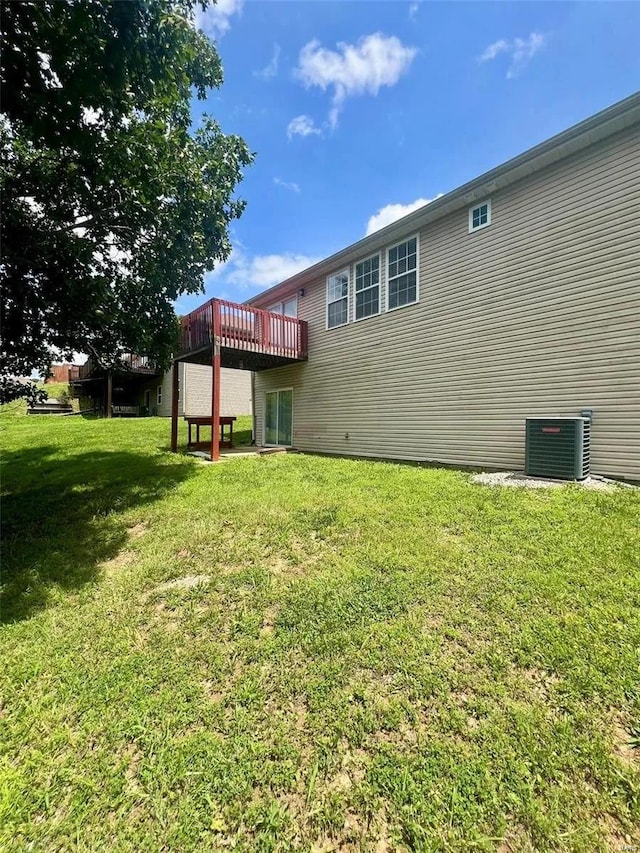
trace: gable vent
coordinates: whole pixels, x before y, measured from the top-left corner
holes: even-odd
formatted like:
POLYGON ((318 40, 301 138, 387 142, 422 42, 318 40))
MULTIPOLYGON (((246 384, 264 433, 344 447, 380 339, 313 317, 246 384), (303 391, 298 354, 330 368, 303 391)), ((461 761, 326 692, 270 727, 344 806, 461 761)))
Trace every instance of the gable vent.
POLYGON ((583 417, 535 417, 526 419, 525 474, 532 476, 571 480, 583 480, 590 474, 590 446, 591 420, 583 417))

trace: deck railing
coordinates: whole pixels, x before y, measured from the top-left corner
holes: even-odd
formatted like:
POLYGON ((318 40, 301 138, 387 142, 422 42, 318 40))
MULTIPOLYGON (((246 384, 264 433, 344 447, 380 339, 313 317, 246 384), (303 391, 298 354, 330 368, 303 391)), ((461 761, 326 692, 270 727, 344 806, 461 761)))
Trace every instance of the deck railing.
POLYGON ((307 355, 307 322, 290 317, 220 299, 212 299, 181 319, 181 355, 211 346, 215 328, 219 330, 220 346, 295 359, 305 359, 307 355))
MULTIPOLYGON (((120 359, 118 365, 113 369, 153 375, 159 374, 157 369, 148 357, 134 354, 126 354, 120 359)), ((83 364, 79 366, 78 379, 85 379, 92 375, 101 366, 96 363, 94 359, 90 358, 83 364)))

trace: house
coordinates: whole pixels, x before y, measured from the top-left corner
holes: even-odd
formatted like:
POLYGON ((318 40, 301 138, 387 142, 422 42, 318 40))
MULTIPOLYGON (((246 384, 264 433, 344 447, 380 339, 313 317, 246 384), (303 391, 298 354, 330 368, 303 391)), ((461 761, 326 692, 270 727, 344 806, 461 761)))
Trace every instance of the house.
POLYGON ((50 373, 45 380, 45 384, 60 383, 66 384, 79 378, 79 367, 80 366, 68 363, 63 363, 59 364, 53 364, 50 369, 50 373))
POLYGON ((215 299, 184 319, 181 359, 237 364, 251 347, 254 364, 260 352, 264 359, 255 369, 254 412, 257 443, 323 453, 446 463, 459 466, 524 468, 524 423, 527 416, 578 415, 587 408, 593 412, 591 454, 592 472, 640 480, 640 93, 618 103, 238 306, 215 299), (286 358, 279 364, 274 352, 274 335, 286 358))
MULTIPOLYGON (((211 410, 212 380, 210 367, 196 364, 188 364, 183 362, 180 366, 179 387, 179 416, 207 416, 211 410)), ((222 367, 220 383, 220 411, 223 416, 237 416, 252 415, 252 377, 250 372, 222 367)), ((164 417, 171 417, 171 370, 146 383, 136 397, 137 404, 153 414, 164 417)))
MULTIPOLYGON (((78 378, 70 381, 74 395, 86 399, 89 406, 110 416, 141 416, 150 415, 168 417, 171 413, 171 371, 161 372, 145 357, 130 355, 125 358, 120 369, 109 371, 101 367, 92 358, 80 366, 78 378)), ((180 367, 178 412, 180 417, 188 414, 193 416, 206 415, 211 410, 211 369, 200 365, 182 363, 180 367)), ((251 373, 223 368, 220 385, 222 414, 231 416, 250 415, 252 411, 251 389, 252 385, 251 373)))

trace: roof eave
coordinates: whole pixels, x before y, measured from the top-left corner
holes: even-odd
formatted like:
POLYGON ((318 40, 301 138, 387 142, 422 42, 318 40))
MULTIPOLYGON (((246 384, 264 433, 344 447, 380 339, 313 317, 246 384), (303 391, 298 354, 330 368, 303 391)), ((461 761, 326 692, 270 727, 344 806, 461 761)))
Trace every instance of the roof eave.
POLYGON ((337 252, 289 278, 247 300, 245 304, 262 306, 293 292, 367 254, 371 254, 398 239, 454 211, 469 205, 595 143, 640 121, 640 91, 498 166, 385 227, 337 252))

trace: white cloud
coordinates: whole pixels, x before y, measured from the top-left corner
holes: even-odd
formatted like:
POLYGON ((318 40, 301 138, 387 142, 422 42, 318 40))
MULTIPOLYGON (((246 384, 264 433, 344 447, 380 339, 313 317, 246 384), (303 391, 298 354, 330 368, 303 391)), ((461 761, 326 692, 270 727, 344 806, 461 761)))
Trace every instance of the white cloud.
POLYGON ((419 8, 419 2, 411 2, 409 9, 409 18, 412 22, 416 18, 419 8))
POLYGON ((256 288, 265 289, 285 280, 298 272, 318 262, 320 258, 293 253, 258 255, 251 256, 242 248, 235 248, 229 260, 206 275, 205 286, 214 280, 237 286, 243 289, 252 290, 256 288))
POLYGON ((297 183, 293 182, 288 182, 283 180, 278 177, 274 177, 273 181, 275 185, 282 187, 296 193, 300 193, 300 187, 297 183))
POLYGON ((382 208, 374 215, 369 218, 365 234, 367 236, 375 232, 410 213, 442 196, 442 193, 438 193, 434 198, 430 199, 420 198, 408 204, 389 204, 382 208))
POLYGON ((547 45, 547 36, 537 32, 533 32, 526 38, 517 37, 512 40, 501 39, 488 46, 478 59, 479 62, 492 61, 501 54, 505 54, 511 59, 506 75, 509 80, 516 77, 539 51, 547 45))
POLYGON ((278 71, 279 59, 281 50, 277 42, 274 46, 272 57, 268 64, 264 68, 259 71, 254 72, 254 76, 262 78, 266 80, 275 77, 278 71))
POLYGON ((503 39, 501 39, 493 43, 486 48, 484 52, 480 55, 479 60, 480 62, 489 61, 493 59, 501 53, 509 50, 510 43, 503 39))
POLYGON ((208 35, 213 38, 219 38, 229 30, 231 25, 230 20, 233 15, 240 14, 243 6, 244 0, 218 0, 214 5, 210 5, 204 10, 198 7, 195 13, 195 21, 196 27, 202 30, 208 35))
POLYGON ((333 93, 329 121, 331 127, 335 127, 345 100, 350 97, 368 94, 376 96, 383 86, 392 87, 408 69, 416 54, 416 49, 405 45, 395 36, 387 37, 379 32, 362 38, 356 44, 338 43, 336 51, 322 47, 318 40, 311 41, 302 48, 295 74, 306 87, 318 87, 324 91, 329 90, 333 93))
POLYGON ((291 120, 287 128, 287 137, 291 140, 293 136, 298 135, 305 137, 314 134, 320 135, 321 133, 320 129, 315 126, 312 118, 306 115, 300 115, 291 120))
POLYGON ((235 261, 234 267, 227 277, 228 282, 248 287, 255 286, 266 288, 285 280, 293 275, 314 264, 321 259, 299 254, 286 253, 282 254, 259 255, 249 258, 243 256, 235 261))

